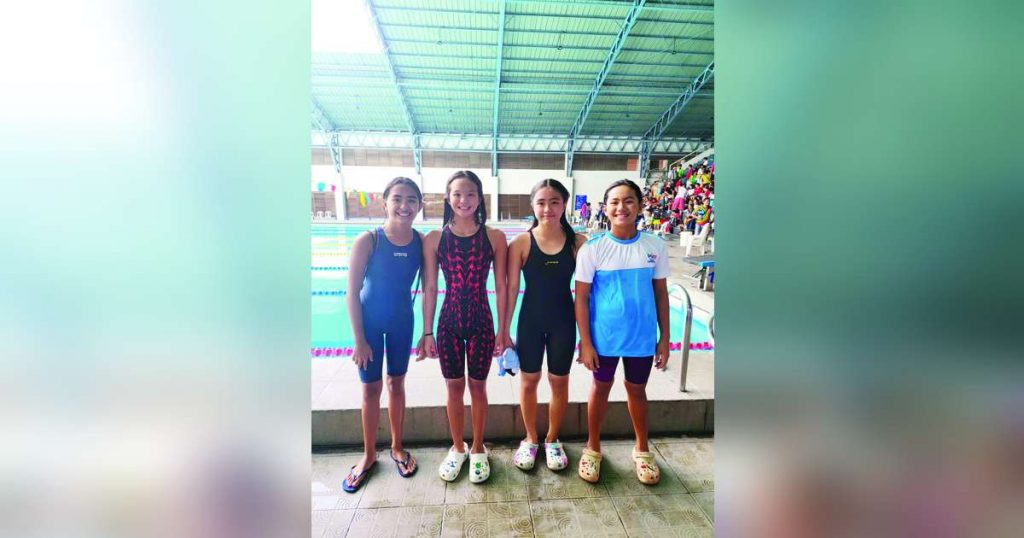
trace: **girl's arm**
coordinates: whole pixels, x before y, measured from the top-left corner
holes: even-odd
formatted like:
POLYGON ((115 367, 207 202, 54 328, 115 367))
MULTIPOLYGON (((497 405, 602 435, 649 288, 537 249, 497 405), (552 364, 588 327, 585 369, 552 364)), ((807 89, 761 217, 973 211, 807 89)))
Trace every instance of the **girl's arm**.
POLYGON ((592 284, 583 282, 576 280, 575 316, 580 337, 580 344, 578 361, 582 364, 589 370, 596 371, 597 367, 597 352, 593 345, 589 323, 590 317, 589 298, 591 290, 592 284))
POLYGON ((433 331, 438 289, 438 269, 437 250, 441 232, 436 230, 427 234, 423 242, 422 310, 423 316, 423 333, 417 347, 418 352, 416 361, 420 361, 427 357, 437 358, 436 343, 433 331))
POLYGON ((498 356, 504 351, 506 343, 509 337, 505 329, 507 301, 507 270, 506 263, 508 247, 504 232, 488 228, 487 232, 494 254, 493 270, 495 279, 496 303, 496 308, 499 319, 497 324, 498 330, 496 337, 493 355, 498 356))
POLYGON ((657 312, 657 316, 659 331, 659 339, 656 347, 655 360, 655 366, 660 369, 665 369, 669 358, 670 341, 669 326, 669 300, 667 288, 667 279, 663 278, 659 279, 653 279, 653 285, 657 312))
POLYGON ((579 252, 579 250, 582 246, 588 239, 586 235, 579 233, 575 233, 575 244, 574 255, 579 252))
POLYGON ((346 299, 350 322, 355 342, 355 347, 353 353, 353 362, 360 368, 365 370, 372 359, 372 351, 365 337, 360 296, 366 269, 371 253, 371 234, 376 232, 372 232, 359 235, 354 243, 349 262, 348 285, 348 291, 346 299))
POLYGON ((510 326, 514 313, 518 299, 520 284, 520 274, 523 262, 522 258, 524 242, 522 238, 527 234, 521 234, 509 244, 507 262, 507 277, 508 285, 506 307, 504 321, 501 326, 504 330, 504 333, 510 340, 504 344, 511 347, 510 326))

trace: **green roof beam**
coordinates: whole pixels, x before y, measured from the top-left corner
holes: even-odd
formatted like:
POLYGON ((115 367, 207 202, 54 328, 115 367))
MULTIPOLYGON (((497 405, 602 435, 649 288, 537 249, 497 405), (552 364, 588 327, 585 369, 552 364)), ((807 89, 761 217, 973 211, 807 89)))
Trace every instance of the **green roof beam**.
POLYGON ((411 135, 414 142, 413 148, 415 168, 417 174, 421 173, 421 156, 418 142, 417 129, 415 121, 403 90, 399 83, 398 73, 392 60, 388 42, 385 35, 375 8, 373 0, 364 0, 384 53, 384 57, 392 83, 397 94, 411 135))
POLYGON ((500 90, 502 73, 503 49, 506 15, 506 0, 500 0, 500 12, 499 19, 498 40, 493 101, 492 151, 491 156, 491 173, 492 177, 497 177, 498 158, 497 154, 498 140, 500 90))
POLYGON ((642 180, 646 177, 650 157, 653 146, 660 140, 671 124, 685 108, 693 98, 714 76, 715 62, 711 61, 701 74, 690 83, 676 100, 643 135, 644 143, 640 152, 640 176, 642 180))

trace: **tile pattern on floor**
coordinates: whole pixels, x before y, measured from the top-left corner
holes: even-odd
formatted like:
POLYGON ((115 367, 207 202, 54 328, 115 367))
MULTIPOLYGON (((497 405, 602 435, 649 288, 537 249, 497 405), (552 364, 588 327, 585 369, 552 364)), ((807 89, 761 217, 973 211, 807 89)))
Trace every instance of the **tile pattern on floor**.
POLYGON ((631 497, 612 497, 616 511, 629 536, 660 538, 666 536, 684 536, 688 537, 705 536, 710 537, 714 535, 713 526, 690 494, 668 494, 631 497))
POLYGON ((312 537, 341 537, 470 536, 493 537, 543 536, 600 538, 613 537, 713 536, 713 439, 676 437, 652 439, 651 447, 662 472, 661 483, 653 487, 640 484, 634 475, 631 457, 632 441, 603 441, 602 478, 596 485, 583 482, 576 473, 582 442, 570 442, 565 445, 570 461, 568 468, 556 473, 547 468, 541 454, 534 469, 525 473, 511 464, 515 448, 511 443, 490 446, 491 477, 485 484, 472 484, 468 478, 468 462, 457 480, 449 484, 437 477, 437 468, 448 450, 440 447, 411 447, 420 469, 408 480, 399 476, 386 448, 380 450, 376 467, 368 476, 364 487, 354 494, 345 493, 339 486, 350 468, 362 455, 355 451, 313 455, 312 468, 312 537))
POLYGON ((674 441, 656 443, 657 449, 665 458, 682 481, 688 491, 692 493, 696 493, 714 490, 713 454, 713 440, 697 440, 678 442, 674 441))
POLYGON ((441 536, 446 537, 470 536, 475 537, 533 537, 534 533, 530 515, 530 508, 527 502, 497 502, 495 503, 475 503, 444 506, 444 519, 441 536))

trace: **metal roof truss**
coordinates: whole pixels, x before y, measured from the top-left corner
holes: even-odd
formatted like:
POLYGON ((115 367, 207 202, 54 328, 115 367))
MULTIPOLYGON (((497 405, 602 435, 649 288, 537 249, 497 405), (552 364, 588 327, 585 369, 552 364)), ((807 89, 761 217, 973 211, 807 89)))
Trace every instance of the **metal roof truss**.
MULTIPOLYGON (((327 133, 313 132, 313 145, 319 147, 330 146, 330 137, 337 137, 338 145, 343 148, 391 149, 404 150, 413 148, 417 142, 411 134, 403 132, 365 131, 336 131, 327 133)), ((493 152, 493 137, 487 134, 435 133, 417 133, 419 149, 436 151, 493 152)), ((497 151, 501 153, 564 153, 569 146, 569 138, 561 135, 503 135, 497 139, 497 151)), ((584 137, 576 138, 576 153, 602 153, 635 154, 640 152, 646 140, 638 137, 584 137)), ((712 142, 695 139, 667 138, 655 142, 650 153, 681 154, 703 150, 711 147, 712 142)))

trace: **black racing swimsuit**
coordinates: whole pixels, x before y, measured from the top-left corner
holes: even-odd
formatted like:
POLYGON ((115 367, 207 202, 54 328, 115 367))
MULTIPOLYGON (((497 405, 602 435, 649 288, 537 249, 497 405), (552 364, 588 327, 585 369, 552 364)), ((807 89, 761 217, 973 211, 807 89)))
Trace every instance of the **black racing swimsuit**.
POLYGON ((549 255, 540 250, 532 231, 529 231, 531 244, 527 260, 522 269, 526 287, 519 315, 517 331, 517 351, 522 371, 529 373, 539 373, 546 346, 548 359, 548 372, 557 375, 568 375, 575 351, 576 333, 574 305, 570 285, 575 268, 575 259, 572 248, 576 239, 566 241, 561 251, 554 255, 549 255))

